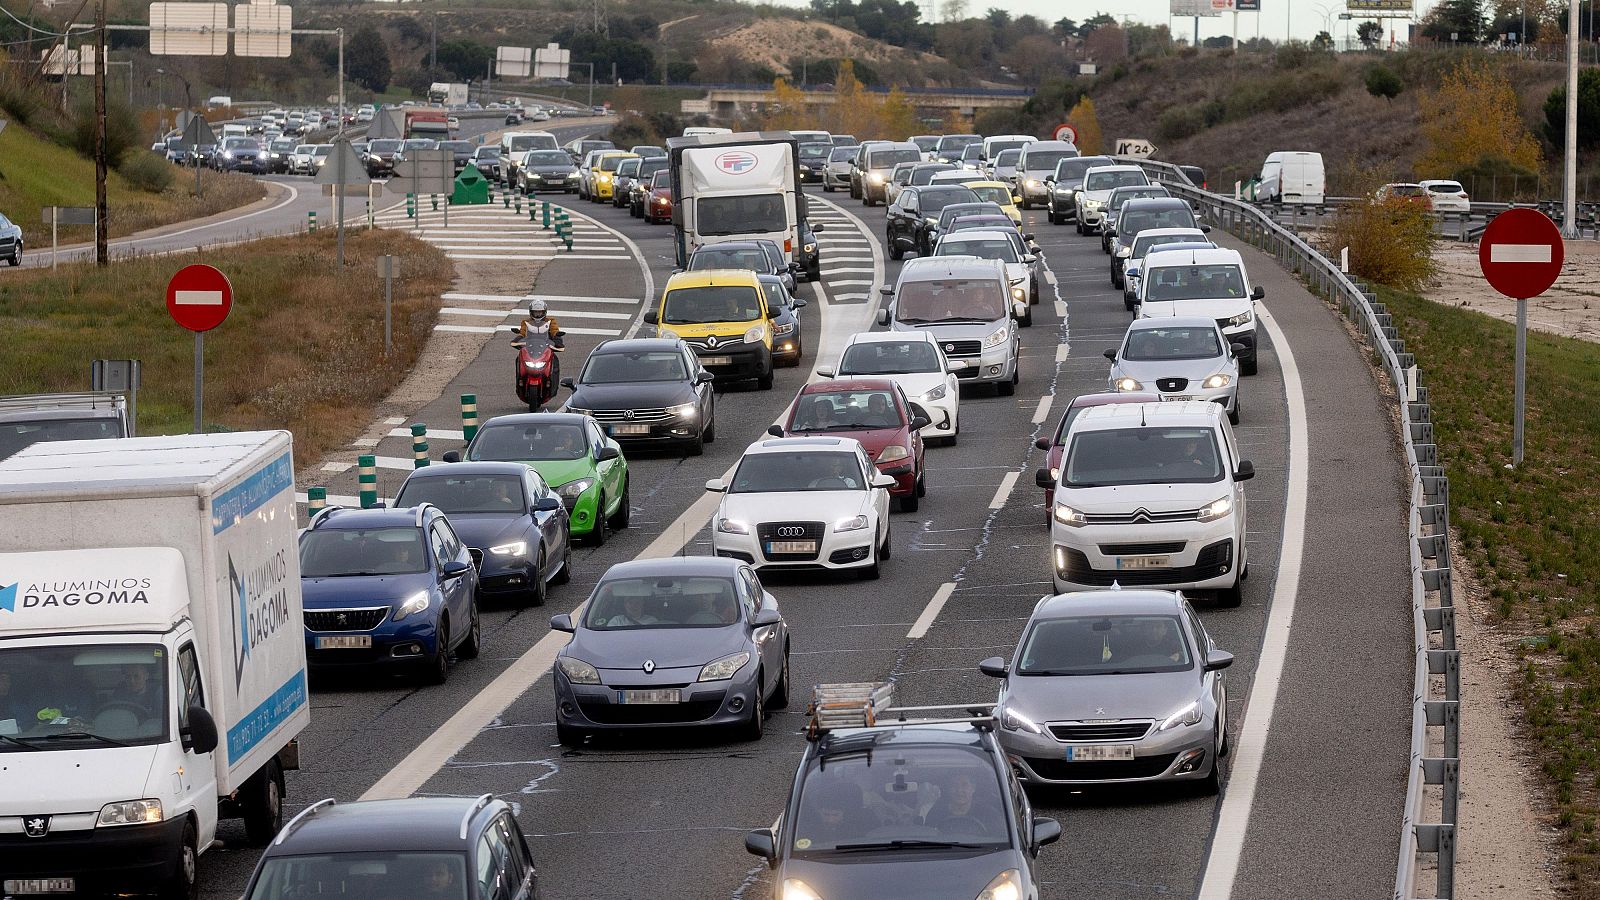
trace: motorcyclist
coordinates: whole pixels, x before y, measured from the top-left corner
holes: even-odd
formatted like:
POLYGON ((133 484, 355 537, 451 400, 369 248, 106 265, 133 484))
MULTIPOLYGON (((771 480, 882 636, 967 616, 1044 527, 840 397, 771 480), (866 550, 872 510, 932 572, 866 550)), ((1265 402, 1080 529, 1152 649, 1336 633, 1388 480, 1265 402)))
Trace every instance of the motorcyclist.
POLYGON ((531 334, 543 333, 547 335, 552 347, 558 350, 564 349, 564 344, 561 337, 562 333, 556 320, 549 316, 546 302, 540 299, 534 299, 530 302, 528 317, 521 322, 517 344, 521 343, 531 334))

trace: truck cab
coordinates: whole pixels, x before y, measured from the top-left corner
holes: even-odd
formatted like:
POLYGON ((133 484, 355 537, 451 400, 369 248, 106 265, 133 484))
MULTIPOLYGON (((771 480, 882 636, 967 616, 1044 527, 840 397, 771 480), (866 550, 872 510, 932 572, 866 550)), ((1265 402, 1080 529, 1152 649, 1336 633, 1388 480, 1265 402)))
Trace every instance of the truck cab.
POLYGON ((728 240, 771 240, 782 249, 786 263, 796 263, 800 247, 798 228, 805 218, 805 202, 801 192, 797 143, 789 132, 748 132, 668 139, 669 165, 672 174, 677 264, 685 266, 689 254, 701 245, 728 240))
POLYGON ((772 388, 774 364, 773 355, 774 327, 771 321, 783 312, 777 303, 769 304, 757 275, 753 271, 728 269, 684 272, 673 275, 666 284, 657 308, 646 311, 644 322, 654 326, 659 337, 679 337, 695 351, 701 363, 718 381, 755 379, 763 391, 772 388))
POLYGON ((114 392, 82 392, 0 397, 0 461, 35 443, 55 441, 116 438, 131 436, 132 426, 128 413, 125 395, 114 392))

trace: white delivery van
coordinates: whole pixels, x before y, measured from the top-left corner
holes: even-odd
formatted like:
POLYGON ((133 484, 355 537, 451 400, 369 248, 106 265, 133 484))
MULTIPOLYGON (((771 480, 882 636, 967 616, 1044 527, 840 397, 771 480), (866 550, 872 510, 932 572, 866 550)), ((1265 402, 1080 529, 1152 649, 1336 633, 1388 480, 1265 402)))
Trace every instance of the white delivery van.
POLYGON ((43 394, 0 397, 0 460, 5 458, 32 444, 47 441, 130 437, 133 429, 125 393, 110 391, 43 394))
POLYGON ((1216 320, 1230 344, 1241 345, 1236 351, 1241 375, 1255 375, 1257 371, 1258 347, 1255 303, 1266 296, 1263 287, 1252 286, 1240 254, 1231 248, 1170 250, 1148 255, 1140 267, 1138 318, 1155 318, 1177 316, 1202 316, 1216 320))
POLYGON ((691 126, 683 128, 682 137, 694 137, 712 135, 731 134, 733 129, 724 127, 702 126, 691 126))
POLYGON ((164 897, 191 897, 198 855, 215 843, 219 817, 242 817, 250 839, 265 843, 282 824, 283 770, 298 768, 296 736, 309 722, 291 440, 287 431, 38 443, 0 464, 0 672, 0 895, 157 891, 164 897))
POLYGON ((790 133, 778 131, 667 138, 674 204, 672 218, 674 225, 677 263, 681 268, 695 248, 720 241, 768 239, 776 242, 788 263, 796 262, 798 226, 805 216, 805 202, 800 189, 797 143, 790 133))
POLYGON ((1258 201, 1297 204, 1320 204, 1324 202, 1326 182, 1324 164, 1320 152, 1281 151, 1269 154, 1258 177, 1254 198, 1258 201))
POLYGON ((501 135, 501 158, 508 186, 518 184, 518 172, 528 152, 538 150, 558 150, 560 146, 555 136, 548 131, 508 131, 501 135))

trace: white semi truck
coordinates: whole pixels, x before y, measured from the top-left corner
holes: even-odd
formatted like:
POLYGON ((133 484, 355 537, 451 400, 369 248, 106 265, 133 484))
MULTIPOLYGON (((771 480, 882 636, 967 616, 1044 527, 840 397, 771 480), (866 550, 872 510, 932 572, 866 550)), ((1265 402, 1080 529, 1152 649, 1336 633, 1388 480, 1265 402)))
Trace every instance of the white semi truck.
POLYGON ((164 897, 192 897, 198 856, 216 842, 219 817, 242 817, 250 840, 265 842, 281 827, 285 769, 299 768, 296 736, 310 722, 298 555, 291 439, 286 431, 37 443, 0 463, 0 743, 0 896, 155 892, 164 897))
POLYGON ((689 254, 700 246, 724 241, 766 239, 776 242, 789 263, 797 262, 800 248, 799 227, 806 217, 806 200, 800 188, 797 142, 789 132, 745 132, 668 138, 669 166, 672 173, 673 211, 677 264, 685 267, 689 254))

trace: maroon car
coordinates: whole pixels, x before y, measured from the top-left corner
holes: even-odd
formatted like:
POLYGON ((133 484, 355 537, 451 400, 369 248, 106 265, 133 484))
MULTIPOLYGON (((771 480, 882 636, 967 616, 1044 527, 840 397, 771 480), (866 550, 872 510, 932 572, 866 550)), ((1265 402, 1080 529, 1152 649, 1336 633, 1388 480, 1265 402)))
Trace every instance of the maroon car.
POLYGON ((907 399, 901 388, 891 380, 879 378, 855 378, 808 384, 798 394, 783 425, 772 425, 768 433, 781 437, 825 434, 853 438, 861 443, 880 473, 894 478, 897 484, 889 490, 891 498, 898 498, 902 511, 915 511, 926 490, 923 441, 919 431, 931 421, 925 409, 907 399))
POLYGON ((671 222, 673 206, 670 171, 664 170, 654 173, 646 199, 642 218, 649 224, 671 222))
POLYGON ((1045 492, 1046 523, 1050 521, 1055 485, 1057 481, 1064 451, 1064 440, 1072 422, 1084 409, 1096 406, 1129 403, 1159 402, 1161 398, 1157 394, 1149 392, 1102 392, 1076 396, 1062 413, 1052 436, 1039 437, 1035 442, 1036 448, 1047 451, 1046 466, 1036 472, 1036 482, 1045 492))

